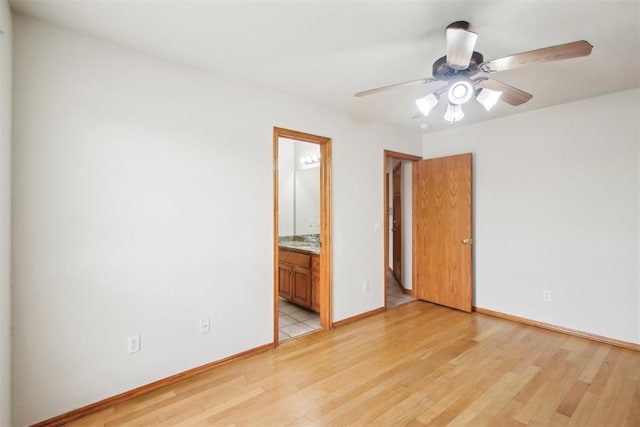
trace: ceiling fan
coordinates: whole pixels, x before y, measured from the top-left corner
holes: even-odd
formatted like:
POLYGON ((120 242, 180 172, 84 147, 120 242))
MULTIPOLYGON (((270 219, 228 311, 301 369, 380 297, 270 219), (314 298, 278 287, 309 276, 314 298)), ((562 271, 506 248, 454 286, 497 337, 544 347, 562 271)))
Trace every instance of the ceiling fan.
POLYGON ((396 88, 423 85, 439 81, 447 82, 448 84, 425 96, 416 100, 416 104, 421 113, 420 117, 426 117, 437 104, 440 97, 446 92, 448 104, 444 118, 452 124, 465 117, 461 107, 473 97, 489 111, 499 99, 513 106, 521 105, 531 99, 533 95, 494 79, 482 76, 474 77, 478 73, 491 74, 524 66, 580 57, 589 55, 593 47, 589 42, 582 40, 520 53, 496 59, 485 61, 482 54, 474 50, 478 35, 469 30, 469 23, 465 21, 457 21, 446 27, 446 55, 435 61, 433 65, 433 76, 372 89, 356 93, 356 97, 369 95, 396 88))

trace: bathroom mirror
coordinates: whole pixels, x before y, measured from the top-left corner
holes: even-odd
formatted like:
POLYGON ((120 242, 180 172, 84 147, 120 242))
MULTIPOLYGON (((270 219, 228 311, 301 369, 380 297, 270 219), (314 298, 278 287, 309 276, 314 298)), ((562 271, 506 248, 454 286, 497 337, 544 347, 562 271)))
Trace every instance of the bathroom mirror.
POLYGON ((279 213, 278 217, 280 237, 287 236, 320 234, 320 152, 319 145, 284 138, 280 138, 278 152, 278 174, 279 192, 278 203, 279 213))
POLYGON ((295 208, 294 216, 295 220, 294 234, 299 235, 320 234, 320 180, 319 167, 297 170, 295 173, 295 186, 294 190, 295 208))

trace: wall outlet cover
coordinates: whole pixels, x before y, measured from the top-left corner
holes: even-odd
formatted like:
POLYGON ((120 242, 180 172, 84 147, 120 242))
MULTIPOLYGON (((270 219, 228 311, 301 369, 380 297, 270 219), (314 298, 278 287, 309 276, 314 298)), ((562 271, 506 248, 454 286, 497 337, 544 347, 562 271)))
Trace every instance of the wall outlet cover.
POLYGON ((199 329, 201 335, 210 333, 210 318, 208 317, 200 320, 199 329))
POLYGON ((129 354, 135 353, 140 351, 141 347, 141 339, 140 334, 136 334, 138 335, 129 336, 127 340, 127 350, 129 354))

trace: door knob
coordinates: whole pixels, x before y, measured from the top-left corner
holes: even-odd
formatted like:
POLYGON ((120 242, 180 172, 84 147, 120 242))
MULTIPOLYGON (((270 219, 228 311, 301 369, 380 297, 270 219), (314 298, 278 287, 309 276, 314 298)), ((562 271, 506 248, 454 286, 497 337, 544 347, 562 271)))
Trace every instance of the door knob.
POLYGON ((471 238, 464 238, 466 239, 462 239, 462 243, 465 244, 473 244, 473 239, 471 238))

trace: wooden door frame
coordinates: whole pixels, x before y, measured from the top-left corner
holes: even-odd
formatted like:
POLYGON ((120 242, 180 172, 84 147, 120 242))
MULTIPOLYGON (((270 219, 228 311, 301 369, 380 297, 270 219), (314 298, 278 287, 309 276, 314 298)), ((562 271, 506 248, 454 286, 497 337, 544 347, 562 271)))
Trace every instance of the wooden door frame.
POLYGON ((279 310, 278 287, 279 243, 279 215, 278 192, 279 186, 278 173, 278 160, 279 138, 286 138, 304 142, 318 144, 320 148, 321 159, 320 164, 320 237, 321 244, 320 251, 320 327, 329 330, 332 326, 332 303, 333 299, 332 280, 332 249, 331 168, 332 159, 331 146, 331 138, 315 135, 278 127, 273 127, 273 180, 274 212, 273 259, 274 317, 274 346, 279 345, 279 310))
MULTIPOLYGON (((389 195, 387 179, 387 164, 389 159, 407 160, 414 162, 422 159, 422 157, 404 153, 388 150, 383 150, 383 157, 382 179, 383 183, 383 197, 385 206, 383 206, 383 242, 384 251, 383 272, 384 300, 384 306, 386 310, 387 304, 386 292, 387 282, 387 273, 389 261, 389 222, 388 207, 389 195)), ((413 253, 412 255, 412 270, 413 268, 413 253)), ((412 295, 413 293, 413 286, 416 286, 412 284, 412 295)), ((413 247, 412 252, 416 250, 413 247)))

